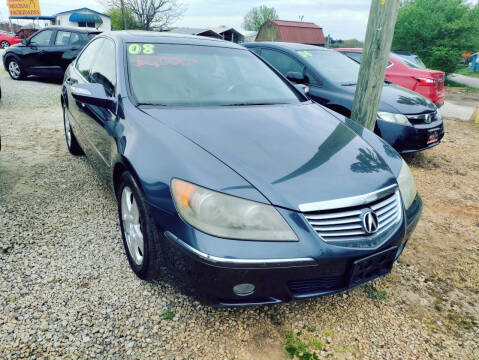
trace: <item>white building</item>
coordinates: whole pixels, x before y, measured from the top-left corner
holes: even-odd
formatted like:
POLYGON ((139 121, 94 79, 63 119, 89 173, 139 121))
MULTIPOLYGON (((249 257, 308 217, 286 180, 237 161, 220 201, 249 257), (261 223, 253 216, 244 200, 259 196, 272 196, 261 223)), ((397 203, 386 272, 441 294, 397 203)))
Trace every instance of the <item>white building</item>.
POLYGON ((93 10, 85 7, 85 8, 76 9, 67 11, 61 12, 55 15, 55 25, 64 25, 80 27, 93 27, 103 31, 111 31, 111 23, 110 16, 93 10))

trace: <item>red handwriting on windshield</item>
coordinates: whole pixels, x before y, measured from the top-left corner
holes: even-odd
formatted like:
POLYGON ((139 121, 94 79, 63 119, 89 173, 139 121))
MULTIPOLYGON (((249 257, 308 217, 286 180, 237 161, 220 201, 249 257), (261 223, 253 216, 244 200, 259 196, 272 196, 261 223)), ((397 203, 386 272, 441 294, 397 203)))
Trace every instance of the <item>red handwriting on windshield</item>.
POLYGON ((198 61, 194 59, 187 59, 175 57, 159 56, 151 56, 136 55, 136 62, 134 65, 137 67, 152 66, 150 67, 173 66, 180 66, 187 67, 197 63, 198 61))

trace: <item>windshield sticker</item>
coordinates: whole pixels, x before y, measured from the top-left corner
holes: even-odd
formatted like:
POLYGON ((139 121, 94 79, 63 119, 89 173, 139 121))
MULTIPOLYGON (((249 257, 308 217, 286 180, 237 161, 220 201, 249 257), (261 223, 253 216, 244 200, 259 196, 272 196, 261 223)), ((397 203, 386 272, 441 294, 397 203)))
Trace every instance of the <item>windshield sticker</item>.
POLYGON ((129 54, 133 55, 137 55, 141 54, 150 55, 155 54, 155 48, 154 44, 131 44, 128 46, 128 50, 129 54))
POLYGON ((153 67, 170 66, 179 66, 188 67, 192 65, 197 63, 198 61, 194 59, 187 59, 175 57, 159 56, 149 56, 137 55, 135 60, 134 66, 139 67, 149 66, 153 67))
POLYGON ((297 53, 301 56, 305 58, 311 57, 314 55, 311 52, 307 51, 297 51, 297 53))

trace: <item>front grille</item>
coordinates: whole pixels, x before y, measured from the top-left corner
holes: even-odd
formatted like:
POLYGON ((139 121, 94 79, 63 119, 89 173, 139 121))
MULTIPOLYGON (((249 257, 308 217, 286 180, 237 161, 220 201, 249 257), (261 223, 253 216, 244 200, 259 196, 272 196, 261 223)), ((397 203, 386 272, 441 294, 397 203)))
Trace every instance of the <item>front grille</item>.
POLYGON ((431 113, 423 114, 407 115, 408 120, 414 125, 415 124, 428 124, 436 121, 440 119, 440 116, 436 111, 431 113))
POLYGON ((313 293, 328 292, 341 289, 345 287, 345 282, 343 277, 327 277, 323 278, 289 281, 288 286, 290 290, 293 294, 302 294, 313 293))
POLYGON ((394 193, 368 204, 339 210, 334 210, 307 212, 304 213, 305 218, 316 232, 324 241, 333 243, 348 240, 357 240, 366 239, 372 236, 382 233, 397 224, 401 218, 401 199, 397 189, 394 193), (376 232, 370 235, 364 230, 362 222, 362 215, 369 210, 373 210, 376 214, 378 218, 378 227, 376 232))

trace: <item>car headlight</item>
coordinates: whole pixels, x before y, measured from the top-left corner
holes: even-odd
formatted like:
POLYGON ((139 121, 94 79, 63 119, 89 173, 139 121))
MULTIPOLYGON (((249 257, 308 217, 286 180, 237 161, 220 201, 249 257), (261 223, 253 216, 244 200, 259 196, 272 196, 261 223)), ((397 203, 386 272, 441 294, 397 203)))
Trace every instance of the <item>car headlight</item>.
POLYGON ((406 162, 402 159, 402 164, 397 180, 405 208, 408 209, 411 205, 416 197, 417 191, 414 179, 409 167, 406 162))
POLYGON ((265 241, 298 241, 297 237, 280 213, 272 206, 236 197, 215 191, 178 179, 172 179, 171 184, 172 195, 177 210, 184 221, 201 231, 211 235, 224 238, 265 241))
POLYGON ((378 112, 378 119, 389 122, 407 126, 412 126, 408 119, 405 115, 401 114, 385 112, 378 112))

